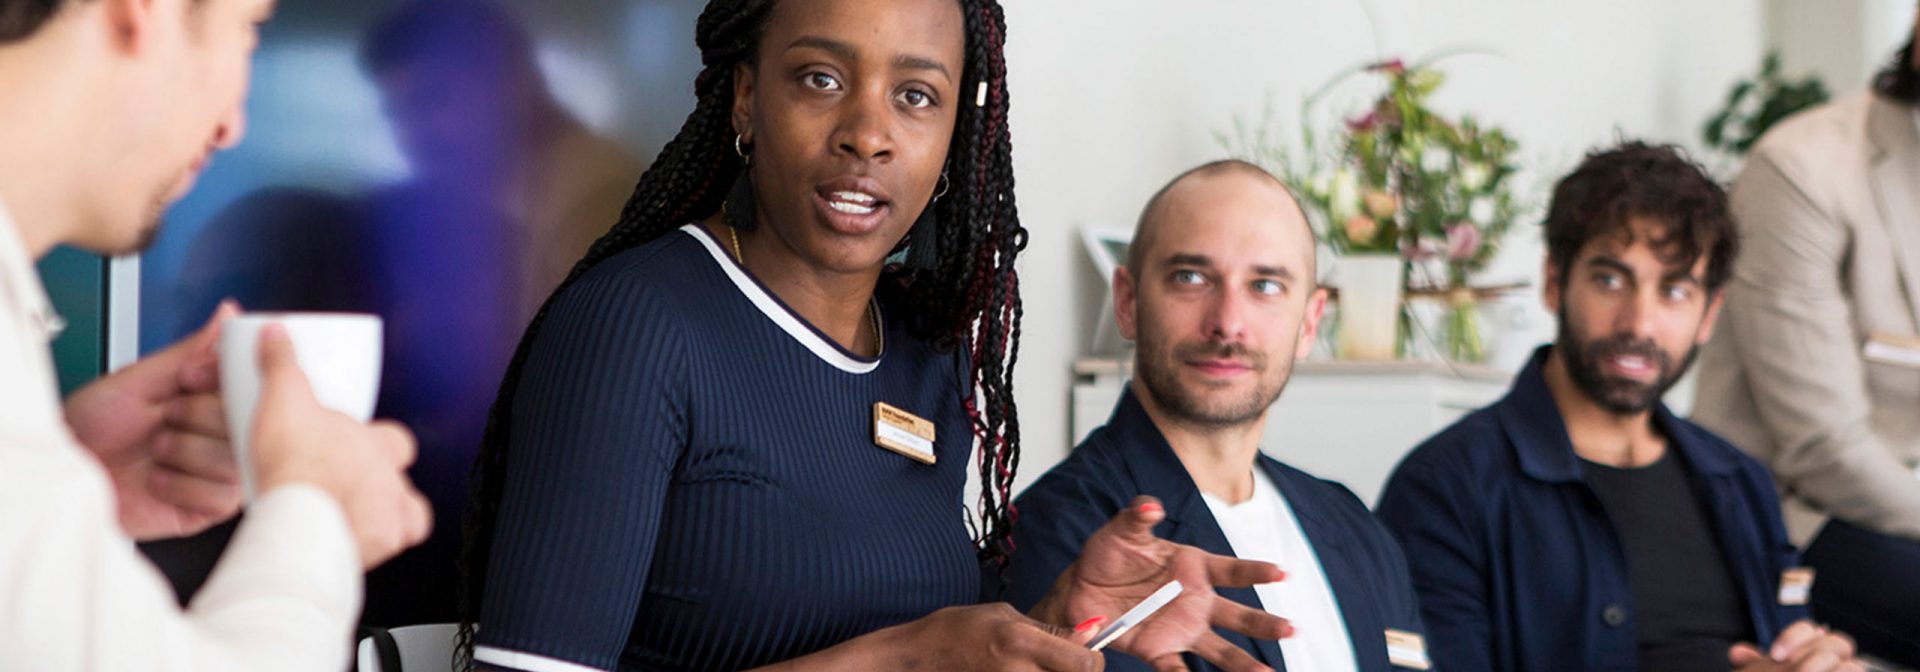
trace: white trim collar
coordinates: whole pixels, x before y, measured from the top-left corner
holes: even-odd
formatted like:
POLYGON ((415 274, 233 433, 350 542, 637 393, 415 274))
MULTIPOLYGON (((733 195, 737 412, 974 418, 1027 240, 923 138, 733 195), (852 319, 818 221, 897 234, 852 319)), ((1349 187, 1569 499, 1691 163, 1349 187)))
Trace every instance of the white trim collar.
MULTIPOLYGON (((849 373, 866 374, 876 370, 884 354, 884 346, 880 355, 872 358, 861 357, 846 350, 794 313, 787 305, 749 274, 700 225, 691 223, 679 229, 700 243, 743 296, 791 337, 826 363, 849 373)), ((876 304, 874 308, 876 317, 884 321, 876 304)))
POLYGON ((475 646, 473 656, 475 661, 526 672, 606 672, 600 669, 540 655, 485 646, 475 646))

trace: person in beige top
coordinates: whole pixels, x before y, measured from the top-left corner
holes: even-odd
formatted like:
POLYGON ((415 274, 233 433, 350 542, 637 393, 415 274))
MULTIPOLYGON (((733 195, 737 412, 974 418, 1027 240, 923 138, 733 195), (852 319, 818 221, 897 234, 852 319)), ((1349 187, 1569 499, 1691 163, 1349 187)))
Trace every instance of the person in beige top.
POLYGON ((1920 63, 1911 42, 1867 91, 1787 119, 1761 139, 1731 189, 1731 205, 1745 246, 1726 294, 1722 328, 1703 350, 1694 418, 1768 465, 1780 487, 1790 536, 1817 572, 1810 599, 1814 616, 1856 636, 1861 651, 1911 667, 1920 667, 1920 456, 1920 110, 1920 63))
POLYGON ((213 152, 238 142, 244 129, 242 107, 257 26, 273 11, 274 0, 0 0, 0 670, 340 670, 346 666, 362 571, 423 538, 431 522, 425 502, 401 475, 415 448, 410 432, 390 423, 361 424, 317 405, 282 328, 270 327, 262 337, 263 390, 253 437, 258 496, 210 583, 185 610, 132 542, 193 533, 235 515, 242 501, 222 415, 213 347, 221 321, 237 310, 225 304, 203 330, 60 400, 47 345, 60 328, 33 262, 61 243, 108 255, 135 252, 151 239, 164 206, 186 192, 213 152))

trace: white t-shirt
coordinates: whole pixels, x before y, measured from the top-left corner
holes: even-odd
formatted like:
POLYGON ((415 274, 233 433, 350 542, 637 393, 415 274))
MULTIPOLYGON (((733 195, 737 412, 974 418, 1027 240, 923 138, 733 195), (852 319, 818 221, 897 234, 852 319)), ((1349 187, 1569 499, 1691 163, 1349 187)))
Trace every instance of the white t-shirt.
POLYGON ((1288 669, 1303 672, 1344 672, 1357 670, 1356 656, 1339 607, 1316 555, 1284 497, 1262 469, 1252 469, 1254 486, 1251 498, 1234 506, 1203 491, 1202 496, 1238 558, 1273 562, 1288 574, 1283 582, 1256 586, 1256 594, 1267 611, 1291 621, 1296 634, 1278 642, 1288 669))

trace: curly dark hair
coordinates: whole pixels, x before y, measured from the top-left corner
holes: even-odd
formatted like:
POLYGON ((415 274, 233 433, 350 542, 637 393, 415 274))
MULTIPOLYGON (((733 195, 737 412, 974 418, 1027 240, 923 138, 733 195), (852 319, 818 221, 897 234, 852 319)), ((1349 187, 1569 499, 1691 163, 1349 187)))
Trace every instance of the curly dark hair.
POLYGON ((1876 74, 1872 83, 1872 89, 1878 95, 1887 100, 1913 106, 1920 105, 1920 70, 1913 66, 1914 42, 1911 38, 1894 56, 1891 61, 1882 67, 1876 74))
MULTIPOLYGON (((1013 393, 1013 376, 1023 311, 1014 261, 1028 240, 1015 206, 1006 82, 1004 13, 997 0, 958 0, 964 13, 966 36, 963 101, 959 108, 945 167, 952 183, 946 195, 934 201, 936 261, 928 268, 890 264, 875 289, 885 301, 915 309, 901 316, 910 333, 943 349, 962 353, 971 367, 964 402, 980 451, 980 520, 975 539, 983 563, 1002 566, 1011 552, 1010 528, 1017 516, 1010 493, 1020 452, 1019 426, 1013 393)), ((589 249, 554 293, 556 297, 595 264, 717 212, 744 165, 735 152, 731 115, 736 65, 753 63, 775 0, 711 0, 697 20, 696 39, 704 66, 695 80, 696 108, 641 178, 617 223, 589 249)), ((532 319, 509 365, 492 410, 472 475, 473 507, 466 522, 462 555, 461 628, 456 660, 464 670, 471 665, 472 640, 504 478, 512 406, 527 355, 553 304, 551 296, 532 319)))
POLYGON ((1589 153, 1581 164, 1556 185, 1544 224, 1550 266, 1563 276, 1583 248, 1594 239, 1622 235, 1632 238, 1631 220, 1636 217, 1649 218, 1666 224, 1660 238, 1650 241, 1664 262, 1691 267, 1704 253, 1708 259, 1705 282, 1708 291, 1719 290, 1729 278, 1738 243, 1725 190, 1677 146, 1627 141, 1616 146, 1589 153))

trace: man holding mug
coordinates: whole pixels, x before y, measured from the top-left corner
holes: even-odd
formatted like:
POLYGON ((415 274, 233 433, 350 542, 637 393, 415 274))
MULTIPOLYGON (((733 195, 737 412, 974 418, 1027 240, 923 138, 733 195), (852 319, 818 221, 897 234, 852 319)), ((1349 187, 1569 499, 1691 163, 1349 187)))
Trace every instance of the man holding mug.
POLYGON ((152 239, 161 210, 186 192, 212 153, 241 139, 249 57, 274 0, 0 0, 0 204, 0 645, 7 669, 343 670, 360 597, 360 573, 422 539, 430 525, 428 508, 401 471, 413 458, 414 441, 407 429, 391 423, 363 424, 317 403, 284 327, 270 326, 260 334, 260 395, 251 433, 253 473, 259 493, 214 576, 188 609, 180 609, 162 577, 136 553, 132 541, 191 534, 234 515, 241 504, 240 477, 229 444, 214 347, 222 321, 238 311, 224 304, 205 329, 60 401, 46 347, 60 327, 34 270, 34 260, 62 243, 109 255, 136 252, 152 239))

